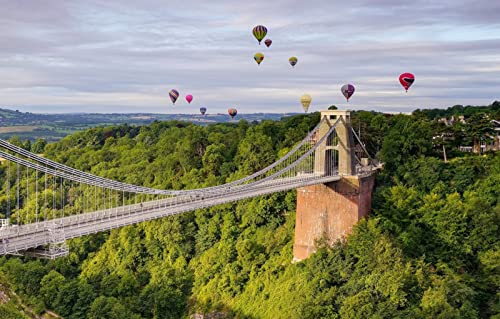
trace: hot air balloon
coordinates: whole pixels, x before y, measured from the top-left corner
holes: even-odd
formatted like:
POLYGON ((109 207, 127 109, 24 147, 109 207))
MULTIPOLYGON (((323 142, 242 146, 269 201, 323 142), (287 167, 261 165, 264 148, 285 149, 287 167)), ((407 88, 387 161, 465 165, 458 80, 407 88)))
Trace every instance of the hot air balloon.
POLYGON ((264 59, 264 55, 261 53, 256 53, 254 56, 254 58, 258 65, 260 65, 260 64, 264 59))
POLYGON ((193 99, 193 96, 191 94, 187 94, 189 95, 186 95, 185 100, 186 98, 186 101, 190 104, 193 99))
POLYGON ((302 105, 305 112, 307 112, 310 104, 312 100, 312 97, 309 95, 308 94, 304 94, 301 98, 300 100, 302 105))
POLYGON ((174 105, 179 95, 179 92, 177 90, 173 89, 169 92, 170 99, 174 105))
POLYGON ((228 110, 228 114, 230 115, 232 119, 237 115, 237 110, 234 108, 229 108, 228 110))
POLYGON ((351 84, 346 84, 342 86, 341 89, 342 94, 346 97, 347 101, 349 101, 349 98, 353 95, 355 91, 355 87, 351 84))
POLYGON ((272 45, 272 40, 270 39, 266 39, 264 42, 267 47, 270 47, 271 43, 272 45))
POLYGON ((414 83, 415 79, 414 75, 411 73, 404 73, 400 75, 399 80, 402 86, 405 88, 406 92, 407 92, 411 85, 414 83))
POLYGON ((259 44, 259 46, 262 40, 266 35, 267 33, 267 29, 265 26, 261 25, 258 25, 253 28, 253 33, 254 37, 258 40, 259 44))
POLYGON ((207 111, 206 107, 201 107, 200 109, 200 113, 203 115, 205 115, 206 111, 207 111))
POLYGON ((289 58, 289 62, 292 67, 293 67, 297 64, 298 60, 296 57, 293 56, 289 58))

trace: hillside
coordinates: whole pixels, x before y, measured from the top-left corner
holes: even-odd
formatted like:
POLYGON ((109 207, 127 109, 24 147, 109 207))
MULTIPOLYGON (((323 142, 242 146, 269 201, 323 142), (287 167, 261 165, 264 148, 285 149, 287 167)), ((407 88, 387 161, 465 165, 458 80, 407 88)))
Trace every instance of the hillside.
POLYGON ((91 127, 126 124, 134 126, 139 125, 146 125, 156 121, 176 120, 194 123, 201 125, 206 125, 216 123, 234 122, 240 119, 244 119, 250 122, 266 120, 278 120, 284 117, 293 115, 297 113, 268 113, 238 114, 234 121, 226 114, 207 114, 203 116, 199 114, 165 114, 143 113, 126 113, 122 114, 116 113, 74 113, 52 114, 40 114, 28 112, 23 112, 0 108, 0 138, 4 139, 8 139, 15 135, 19 136, 22 141, 28 139, 32 142, 40 138, 50 142, 56 141, 68 135, 76 132, 85 130, 91 127))
MULTIPOLYGON (((441 146, 433 143, 433 138, 441 128, 439 123, 417 114, 388 116, 374 112, 357 112, 352 118, 353 126, 359 128, 369 150, 384 162, 384 169, 378 176, 371 217, 358 224, 347 241, 328 247, 319 242, 319 251, 304 262, 292 264, 293 231, 295 222, 295 191, 279 193, 187 213, 70 241, 71 255, 53 262, 11 257, 0 257, 0 270, 18 294, 36 310, 51 309, 65 318, 187 318, 193 314, 213 314, 225 318, 494 318, 500 316, 499 290, 500 280, 500 152, 481 155, 451 152, 446 163, 442 160, 441 146)), ((276 121, 221 123, 202 126, 177 121, 157 122, 142 127, 120 126, 91 129, 71 135, 45 147, 44 156, 99 175, 132 183, 167 189, 187 189, 215 185, 247 175, 268 165, 284 154, 319 121, 319 113, 289 117, 276 121)), ((0 202, 5 206, 6 194, 2 190, 0 202)), ((5 167, 2 167, 0 178, 4 179, 5 167)))

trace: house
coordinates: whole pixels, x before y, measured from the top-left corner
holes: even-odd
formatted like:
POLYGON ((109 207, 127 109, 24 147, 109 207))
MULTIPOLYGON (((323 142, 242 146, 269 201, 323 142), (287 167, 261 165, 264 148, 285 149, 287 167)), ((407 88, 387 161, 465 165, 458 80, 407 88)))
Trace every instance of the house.
POLYGON ((445 124, 447 126, 451 126, 456 123, 460 122, 460 123, 464 124, 466 123, 465 118, 463 115, 461 115, 457 117, 453 116, 449 119, 445 117, 438 119, 438 122, 441 123, 445 124))

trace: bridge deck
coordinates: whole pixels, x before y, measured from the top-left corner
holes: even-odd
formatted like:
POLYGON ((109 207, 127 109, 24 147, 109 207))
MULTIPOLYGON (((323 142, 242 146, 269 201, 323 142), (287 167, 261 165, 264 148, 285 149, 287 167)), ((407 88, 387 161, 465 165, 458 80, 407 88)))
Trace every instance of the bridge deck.
POLYGON ((211 194, 186 197, 174 197, 166 199, 147 202, 140 204, 128 205, 116 208, 59 218, 33 224, 8 227, 0 230, 0 255, 16 252, 52 243, 51 233, 63 230, 66 239, 74 238, 159 218, 179 214, 185 212, 240 200, 266 194, 293 189, 305 186, 339 180, 341 176, 318 176, 309 174, 291 178, 271 180, 266 182, 233 187, 229 187, 223 191, 216 194, 211 194))

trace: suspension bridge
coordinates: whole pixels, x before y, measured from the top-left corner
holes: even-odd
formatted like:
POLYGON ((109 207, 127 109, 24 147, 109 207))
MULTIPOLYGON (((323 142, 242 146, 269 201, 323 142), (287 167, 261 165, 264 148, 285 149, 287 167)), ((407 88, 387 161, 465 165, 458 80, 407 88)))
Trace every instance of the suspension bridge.
POLYGON ((187 190, 164 190, 129 184, 101 177, 72 168, 24 150, 0 139, 0 156, 5 178, 3 185, 6 199, 2 204, 2 214, 4 218, 0 220, 0 255, 12 254, 54 259, 68 254, 67 240, 142 222, 266 194, 337 181, 346 175, 368 175, 378 168, 369 156, 359 138, 350 126, 349 112, 328 112, 322 112, 321 121, 309 134, 284 156, 269 166, 247 177, 218 186, 187 190))

